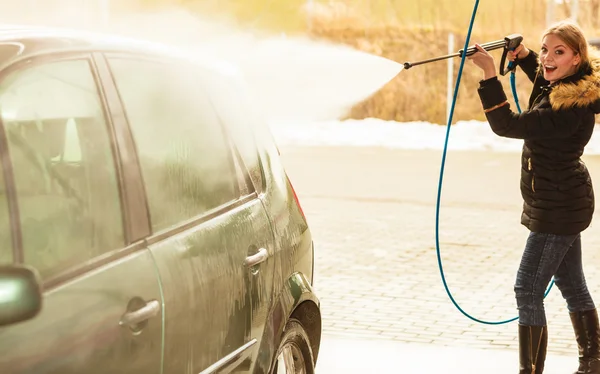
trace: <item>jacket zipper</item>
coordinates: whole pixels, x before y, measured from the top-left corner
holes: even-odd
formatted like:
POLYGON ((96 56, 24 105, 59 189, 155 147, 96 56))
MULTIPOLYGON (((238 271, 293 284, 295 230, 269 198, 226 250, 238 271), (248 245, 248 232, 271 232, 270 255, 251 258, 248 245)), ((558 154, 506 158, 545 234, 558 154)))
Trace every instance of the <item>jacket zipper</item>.
POLYGON ((534 174, 532 170, 532 165, 531 158, 528 158, 528 169, 531 173, 532 176, 531 185, 532 190, 535 194, 535 179, 534 174))
MULTIPOLYGON (((528 158, 528 169, 531 173, 531 188, 533 193, 535 193, 535 175, 533 171, 532 165, 531 158, 528 158)), ((538 101, 542 96, 550 91, 550 89, 548 86, 544 86, 542 87, 541 88, 541 92, 537 95, 532 104, 531 107, 532 109, 538 102, 538 101)), ((536 75, 536 79, 537 81, 537 77, 536 75)))
POLYGON ((533 108, 537 103, 538 99, 542 96, 544 92, 543 92, 539 94, 534 100, 531 106, 533 108))
POLYGON ((549 92, 550 90, 551 89, 547 86, 542 86, 541 88, 541 92, 537 95, 530 107, 533 108, 538 102, 538 98, 539 100, 541 96, 549 92))

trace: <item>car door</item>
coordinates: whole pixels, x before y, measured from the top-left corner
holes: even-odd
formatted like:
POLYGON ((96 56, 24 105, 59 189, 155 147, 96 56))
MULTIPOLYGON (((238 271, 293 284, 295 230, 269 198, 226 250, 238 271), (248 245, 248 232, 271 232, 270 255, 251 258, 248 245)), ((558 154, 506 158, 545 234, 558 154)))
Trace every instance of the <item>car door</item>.
POLYGON ((147 243, 158 265, 167 305, 165 331, 165 372, 173 373, 251 372, 259 350, 272 297, 273 263, 273 236, 269 221, 250 179, 246 168, 213 107, 199 68, 172 62, 144 59, 128 55, 108 54, 107 58, 135 139, 145 182, 153 232, 147 243))
POLYGON ((11 236, 13 261, 30 265, 40 273, 44 290, 43 310, 36 318, 22 323, 0 328, 0 372, 4 374, 21 373, 162 373, 162 297, 155 264, 150 253, 138 239, 144 234, 130 219, 136 204, 134 185, 135 171, 117 155, 126 154, 126 143, 117 135, 122 122, 111 120, 92 57, 87 54, 64 54, 31 59, 0 73, 0 141, 3 182, 0 208, 7 219, 0 220, 3 246, 11 236))

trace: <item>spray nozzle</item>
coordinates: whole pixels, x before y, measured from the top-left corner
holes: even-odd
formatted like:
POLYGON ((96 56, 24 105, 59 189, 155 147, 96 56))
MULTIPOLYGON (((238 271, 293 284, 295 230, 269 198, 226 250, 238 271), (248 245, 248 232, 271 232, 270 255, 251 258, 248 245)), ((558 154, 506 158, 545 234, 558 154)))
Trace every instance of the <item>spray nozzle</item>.
MULTIPOLYGON (((481 47, 488 51, 503 48, 504 50, 501 60, 500 69, 500 74, 505 75, 510 71, 514 70, 516 66, 510 62, 505 70, 506 58, 508 51, 513 51, 521 44, 523 37, 519 34, 512 34, 505 37, 504 39, 482 44, 481 47)), ((454 57, 462 57, 465 49, 461 49, 456 53, 412 63, 410 62, 404 62, 404 69, 408 69, 414 66, 437 61, 454 57)), ((476 46, 472 46, 467 48, 466 55, 469 56, 477 52, 476 46)))

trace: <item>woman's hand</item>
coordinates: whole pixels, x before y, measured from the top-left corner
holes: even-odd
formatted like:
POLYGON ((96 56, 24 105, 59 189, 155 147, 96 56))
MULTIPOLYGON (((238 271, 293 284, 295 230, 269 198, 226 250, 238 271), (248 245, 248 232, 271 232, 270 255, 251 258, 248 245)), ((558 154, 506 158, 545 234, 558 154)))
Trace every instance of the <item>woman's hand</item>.
POLYGON ((528 56, 530 51, 522 44, 521 44, 513 51, 509 51, 507 55, 508 60, 512 62, 513 61, 515 61, 515 59, 523 59, 528 56))
POLYGON ((494 58, 491 54, 478 44, 474 44, 477 50, 473 55, 466 57, 470 60, 484 72, 484 80, 492 78, 496 76, 496 71, 494 58))

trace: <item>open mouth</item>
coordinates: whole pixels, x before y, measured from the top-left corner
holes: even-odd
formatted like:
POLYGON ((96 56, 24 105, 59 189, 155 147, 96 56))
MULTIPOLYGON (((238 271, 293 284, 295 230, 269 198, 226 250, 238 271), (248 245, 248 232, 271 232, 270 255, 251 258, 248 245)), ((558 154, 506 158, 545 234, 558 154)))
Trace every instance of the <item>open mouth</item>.
POLYGON ((557 68, 556 66, 548 65, 544 65, 544 68, 545 72, 549 73, 554 72, 557 68))

